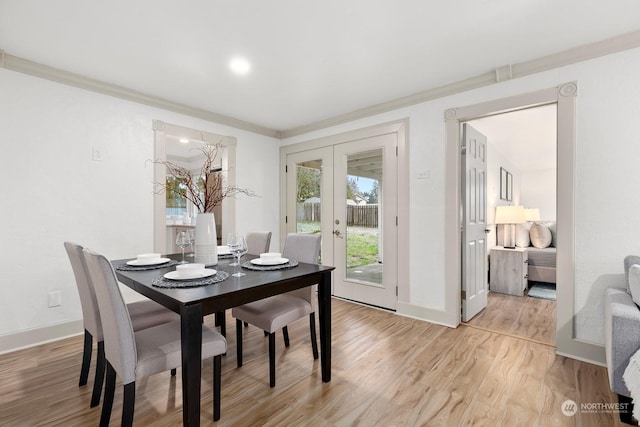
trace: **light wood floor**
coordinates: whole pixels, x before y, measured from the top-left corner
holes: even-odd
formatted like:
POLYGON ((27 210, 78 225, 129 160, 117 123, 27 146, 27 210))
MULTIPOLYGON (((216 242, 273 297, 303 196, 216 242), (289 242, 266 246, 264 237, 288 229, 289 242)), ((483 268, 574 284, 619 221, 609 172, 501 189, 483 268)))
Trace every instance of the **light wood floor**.
POLYGON ((488 304, 486 308, 467 323, 468 326, 483 328, 488 330, 530 339, 553 346, 555 346, 556 336, 556 301, 525 296, 521 297, 494 292, 490 292, 488 296, 488 304))
MULTIPOLYGON (((615 413, 580 413, 570 418, 561 413, 560 404, 569 398, 579 403, 616 402, 609 391, 605 368, 557 356, 552 347, 532 341, 463 325, 452 329, 333 299, 333 358, 332 381, 326 384, 321 382, 319 362, 312 359, 307 322, 302 320, 290 328, 291 348, 285 349, 278 333, 277 366, 277 386, 271 390, 268 385, 267 341, 261 332, 250 326, 245 335, 245 365, 237 370, 235 355, 235 322, 228 316, 229 352, 223 359, 222 393, 222 419, 217 424, 227 426, 352 426, 478 425, 487 426, 621 426, 615 413)), ((76 337, 0 356, 0 426, 34 426, 49 425, 82 426, 98 424, 100 408, 89 409, 92 379, 86 387, 77 387, 83 339, 76 337)), ((167 371, 137 383, 135 425, 173 426, 182 424, 180 374, 172 378, 167 371)), ((212 425, 212 365, 208 360, 203 368, 201 425, 212 425)), ((118 385, 111 425, 119 425, 123 389, 118 385)), ((210 315, 205 322, 211 325, 210 315)))

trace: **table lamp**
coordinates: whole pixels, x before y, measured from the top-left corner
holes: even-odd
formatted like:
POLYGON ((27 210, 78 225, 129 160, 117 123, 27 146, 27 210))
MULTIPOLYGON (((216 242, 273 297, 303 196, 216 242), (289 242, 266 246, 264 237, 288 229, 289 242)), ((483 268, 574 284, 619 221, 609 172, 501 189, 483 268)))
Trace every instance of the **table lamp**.
POLYGON ((528 222, 533 222, 540 221, 540 213, 539 209, 535 208, 524 209, 525 213, 525 221, 528 222))
POLYGON ((504 225, 503 232, 503 248, 514 249, 515 247, 515 224, 525 223, 525 210, 523 206, 497 206, 496 208, 495 223, 504 225))

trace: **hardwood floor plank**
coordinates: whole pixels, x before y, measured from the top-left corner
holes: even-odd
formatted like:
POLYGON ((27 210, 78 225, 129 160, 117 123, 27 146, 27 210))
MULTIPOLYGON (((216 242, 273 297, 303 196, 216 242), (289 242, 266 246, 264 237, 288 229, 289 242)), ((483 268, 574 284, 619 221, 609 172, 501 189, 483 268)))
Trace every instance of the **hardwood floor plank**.
MULTIPOLYGON (((618 426, 617 417, 610 413, 578 414, 572 418, 562 415, 560 404, 566 400, 612 403, 616 401, 609 391, 604 368, 558 356, 550 345, 515 336, 507 331, 496 333, 471 325, 452 329, 333 299, 333 366, 331 383, 322 383, 319 361, 312 358, 307 321, 295 322, 289 329, 291 347, 284 348, 281 333, 277 337, 277 385, 273 389, 268 386, 268 344, 262 332, 254 327, 244 328, 244 366, 236 368, 234 321, 228 311, 228 352, 222 362, 222 419, 213 423, 212 366, 209 360, 203 364, 201 424, 225 426, 350 426, 354 425, 435 426, 536 426, 618 426)), ((0 356, 0 426, 98 425, 101 407, 89 409, 95 361, 91 365, 88 386, 77 387, 83 338, 79 336, 0 356)), ((174 426, 182 423, 181 372, 174 378, 167 372, 148 377, 136 384, 135 425, 174 426)), ((111 426, 119 425, 122 406, 122 387, 117 382, 111 426)), ((543 304, 528 311, 518 320, 525 324, 549 308, 543 304)), ((487 325, 506 324, 506 319, 514 317, 493 314, 484 318, 487 325)), ((213 321, 209 315, 204 322, 213 327, 213 321)))

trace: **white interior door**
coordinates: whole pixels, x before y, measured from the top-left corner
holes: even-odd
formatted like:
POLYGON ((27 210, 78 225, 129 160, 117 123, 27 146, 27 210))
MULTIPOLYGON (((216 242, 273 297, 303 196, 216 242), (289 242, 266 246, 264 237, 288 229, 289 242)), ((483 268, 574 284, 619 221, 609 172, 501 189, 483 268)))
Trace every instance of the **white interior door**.
POLYGON ((333 279, 333 295, 385 308, 395 309, 397 300, 397 175, 396 134, 393 133, 295 153, 286 155, 286 187, 287 197, 286 229, 288 233, 322 233, 321 263, 336 266, 333 279))
POLYGON ((344 298, 389 309, 395 309, 397 300, 397 173, 396 134, 388 134, 334 145, 334 208, 333 221, 334 263, 336 269, 334 275, 334 295, 344 298), (375 196, 369 199, 372 203, 365 204, 353 189, 361 182, 374 182, 375 196))
POLYGON ((466 322, 472 318, 487 306, 488 284, 487 253, 487 234, 486 211, 487 201, 486 184, 487 138, 468 124, 463 124, 463 144, 461 154, 462 187, 461 192, 464 198, 462 205, 462 224, 462 320, 466 322))

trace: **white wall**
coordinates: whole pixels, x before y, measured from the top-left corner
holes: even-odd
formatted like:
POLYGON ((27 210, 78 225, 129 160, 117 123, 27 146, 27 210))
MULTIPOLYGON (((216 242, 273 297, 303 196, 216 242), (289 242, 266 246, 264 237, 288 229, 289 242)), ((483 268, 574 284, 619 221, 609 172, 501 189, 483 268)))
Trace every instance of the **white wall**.
POLYGON ((525 171, 522 174, 521 203, 526 208, 538 208, 540 211, 540 217, 541 221, 556 221, 556 169, 541 169, 543 170, 525 171))
MULTIPOLYGON (((0 289, 0 336, 80 319, 80 308, 71 272, 61 243, 67 239, 86 244, 111 256, 132 256, 152 247, 152 168, 144 164, 153 155, 152 119, 238 137, 237 184, 252 188, 263 197, 238 200, 237 224, 239 233, 255 227, 276 230, 278 226, 278 153, 273 139, 0 69, 0 126, 1 134, 0 180, 4 183, 0 218, 5 226, 0 253, 0 267, 3 271, 0 289), (63 307, 47 309, 47 292, 57 288, 63 291, 63 307), (91 162, 90 155, 92 145, 105 151, 104 162, 91 162)), ((578 339, 603 344, 603 291, 608 286, 623 286, 622 261, 625 255, 640 252, 640 200, 629 191, 640 178, 640 139, 633 126, 640 114, 640 48, 616 54, 381 114, 288 139, 284 145, 409 117, 410 121, 410 280, 407 286, 410 305, 436 310, 444 309, 445 282, 444 235, 445 141, 444 110, 552 87, 571 81, 578 83, 577 122, 575 249, 576 325, 578 339), (416 171, 429 170, 429 179, 417 179, 416 171)))
POLYGON ((495 211, 496 206, 513 205, 519 205, 521 198, 521 172, 513 163, 491 144, 491 136, 486 134, 488 142, 487 157, 487 221, 488 227, 491 231, 487 236, 487 251, 496 246, 497 236, 496 238, 495 211), (500 168, 506 169, 512 176, 513 181, 512 186, 512 201, 500 200, 500 168))
POLYGON ((272 246, 278 247, 278 183, 279 140, 111 97, 0 69, 0 136, 1 140, 0 179, 2 183, 0 221, 4 226, 0 248, 0 267, 2 274, 0 289, 0 340, 6 341, 14 334, 81 320, 81 309, 70 266, 62 242, 71 240, 92 248, 110 257, 126 257, 149 251, 153 248, 153 167, 146 162, 154 156, 152 123, 153 119, 210 132, 237 137, 237 184, 254 190, 261 197, 237 199, 237 231, 244 233, 251 229, 265 229, 274 231, 272 246), (47 308, 47 292, 55 290, 62 292, 62 307, 47 308), (99 162, 91 160, 92 146, 103 151, 104 160, 99 162))
POLYGON ((636 167, 640 154, 640 139, 634 129, 634 124, 640 116, 640 48, 466 92, 287 139, 284 144, 295 143, 403 118, 410 118, 410 160, 411 176, 410 283, 398 285, 409 287, 409 304, 436 310, 444 308, 444 237, 445 139, 444 110, 553 87, 572 81, 578 83, 577 124, 575 249, 576 327, 578 339, 603 344, 603 294, 606 287, 623 285, 622 264, 625 254, 640 253, 640 199, 628 191, 640 180, 640 168, 636 167), (416 171, 425 169, 430 171, 428 179, 417 180, 416 171))

